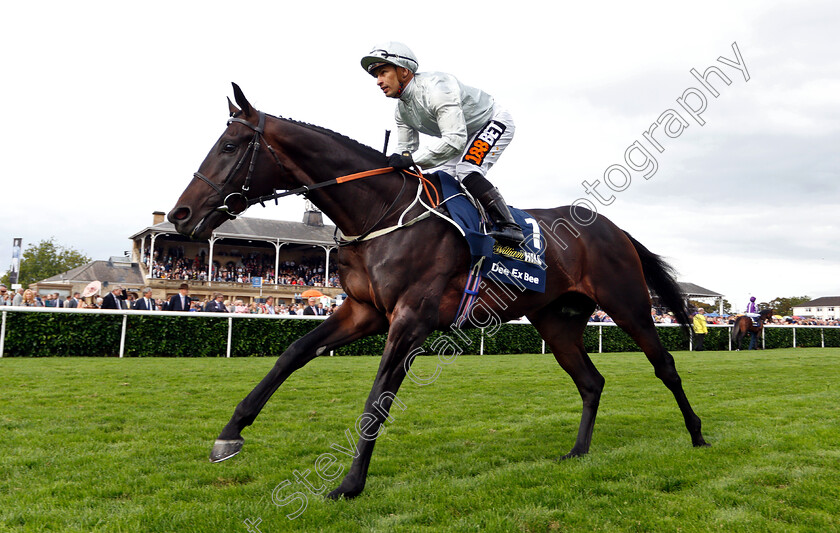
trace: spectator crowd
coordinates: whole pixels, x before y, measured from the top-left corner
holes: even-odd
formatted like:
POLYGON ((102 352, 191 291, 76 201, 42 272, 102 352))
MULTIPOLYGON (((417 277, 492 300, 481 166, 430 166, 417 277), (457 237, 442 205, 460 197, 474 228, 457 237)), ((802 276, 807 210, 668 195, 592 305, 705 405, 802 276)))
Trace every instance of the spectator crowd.
MULTIPOLYGON (((57 292, 42 296, 37 290, 21 288, 13 292, 4 285, 0 285, 0 306, 46 307, 89 309, 162 310, 170 310, 172 300, 155 299, 151 297, 152 290, 148 286, 138 293, 126 290, 119 286, 114 286, 110 294, 84 298, 77 292, 63 299, 57 292)), ((190 298, 187 311, 192 312, 218 312, 223 308, 223 312, 247 314, 300 315, 306 314, 321 315, 330 315, 336 310, 336 304, 326 305, 318 298, 310 298, 308 302, 287 303, 276 303, 272 296, 247 304, 241 299, 230 299, 217 292, 212 299, 199 300, 190 298), (214 300, 218 300, 222 305, 210 306, 214 300)))
MULTIPOLYGON (((331 266, 329 275, 325 275, 323 261, 316 259, 304 259, 299 262, 285 261, 280 263, 275 274, 275 258, 267 254, 253 252, 246 255, 228 255, 234 259, 222 263, 214 260, 212 282, 230 282, 250 284, 253 278, 261 277, 264 285, 275 284, 290 285, 340 287, 336 266, 331 266)), ((208 281, 208 266, 204 252, 191 259, 184 256, 181 248, 171 248, 163 258, 157 249, 152 260, 151 274, 153 278, 186 281, 208 281)))
MULTIPOLYGON (((801 325, 824 326, 840 326, 840 319, 830 320, 825 320, 805 317, 791 316, 781 317, 776 314, 769 324, 778 325, 801 325)), ((652 307, 651 310, 651 317, 655 324, 676 324, 677 321, 673 313, 665 309, 652 307)), ((737 317, 741 315, 736 314, 730 315, 725 314, 720 316, 716 313, 708 313, 705 315, 707 324, 712 325, 732 325, 737 317)), ((611 323, 614 321, 603 310, 596 310, 590 317, 589 322, 600 322, 611 323)))

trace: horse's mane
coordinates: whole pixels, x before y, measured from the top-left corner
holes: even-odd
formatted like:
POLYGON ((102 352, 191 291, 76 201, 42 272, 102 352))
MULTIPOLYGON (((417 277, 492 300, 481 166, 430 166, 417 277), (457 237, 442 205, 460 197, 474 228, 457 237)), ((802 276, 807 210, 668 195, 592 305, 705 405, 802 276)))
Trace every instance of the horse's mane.
POLYGON ((372 157, 384 160, 385 156, 382 152, 360 142, 345 135, 336 132, 327 128, 299 121, 289 118, 266 114, 273 118, 300 126, 327 136, 343 145, 353 150, 365 152, 372 157))

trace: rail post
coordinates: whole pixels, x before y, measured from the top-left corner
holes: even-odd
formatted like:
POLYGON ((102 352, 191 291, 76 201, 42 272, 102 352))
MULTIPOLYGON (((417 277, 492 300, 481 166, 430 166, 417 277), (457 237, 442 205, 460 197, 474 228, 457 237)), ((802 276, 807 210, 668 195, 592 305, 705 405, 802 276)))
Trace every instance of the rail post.
POLYGON ((121 333, 120 340, 119 354, 119 358, 123 358, 124 354, 125 344, 126 331, 127 321, 127 314, 123 314, 122 319, 121 333))
POLYGON ((2 326, 0 326, 0 358, 2 358, 4 353, 5 332, 6 328, 6 320, 7 312, 2 310, 2 326))

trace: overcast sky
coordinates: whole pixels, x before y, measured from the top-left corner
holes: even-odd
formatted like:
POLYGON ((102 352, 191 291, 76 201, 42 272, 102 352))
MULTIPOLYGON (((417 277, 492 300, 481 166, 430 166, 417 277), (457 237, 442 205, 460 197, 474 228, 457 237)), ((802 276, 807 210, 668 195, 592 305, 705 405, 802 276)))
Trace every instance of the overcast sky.
MULTIPOLYGON (((420 71, 445 71, 489 92, 514 115, 517 129, 515 140, 488 177, 516 207, 551 207, 589 198, 599 211, 678 268, 679 278, 721 293, 739 309, 754 294, 761 302, 775 297, 840 295, 840 38, 840 13, 835 2, 702 2, 629 2, 563 4, 555 2, 307 2, 305 8, 286 2, 151 2, 142 3, 106 2, 14 2, 3 7, 1 96, 5 109, 0 148, 2 163, 2 207, 0 211, 0 269, 10 264, 12 238, 23 237, 24 246, 50 238, 100 260, 130 249, 128 236, 150 224, 153 210, 169 211, 225 125, 231 80, 237 82, 257 109, 330 128, 380 149, 385 129, 393 129, 393 100, 386 99, 358 63, 378 41, 401 40, 419 57, 420 71), (627 166, 625 151, 636 141, 656 158, 657 170, 648 180, 627 166), (655 129, 661 153, 642 135, 670 109, 683 116, 686 126, 671 116, 674 139, 655 129), (695 121, 676 100, 693 87, 706 97, 705 109, 695 121), (703 73, 713 64, 731 80, 729 86, 713 74, 708 79, 719 95, 713 98, 689 70, 703 73), (630 183, 616 170, 608 174, 618 192, 604 184, 604 173, 615 164, 629 169, 630 183), (586 194, 583 182, 595 183, 609 206, 586 194)), ((252 208, 246 216, 301 221, 303 202, 296 198, 268 208, 252 208)), ((685 104, 699 108, 701 98, 689 95, 685 104)))

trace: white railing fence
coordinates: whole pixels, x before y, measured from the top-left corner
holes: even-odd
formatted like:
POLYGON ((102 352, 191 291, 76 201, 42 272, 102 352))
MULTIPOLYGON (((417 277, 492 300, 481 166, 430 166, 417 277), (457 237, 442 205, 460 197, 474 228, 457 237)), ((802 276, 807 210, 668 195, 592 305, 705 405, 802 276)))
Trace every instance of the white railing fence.
MULTIPOLYGON (((11 313, 59 313, 122 316, 118 355, 121 359, 125 353, 127 322, 130 316, 163 316, 216 319, 227 318, 226 357, 230 357, 233 337, 233 320, 323 320, 328 317, 303 315, 277 315, 230 313, 226 314, 191 312, 115 310, 18 307, 4 306, 0 308, 2 316, 0 323, 0 358, 4 357, 7 328, 7 315, 11 313)), ((840 326, 773 325, 767 325, 764 329, 792 329, 792 347, 797 347, 796 331, 806 329, 820 329, 821 347, 825 348, 825 329, 840 329, 840 326)), ((598 353, 603 353, 604 328, 617 327, 613 322, 591 322, 587 325, 598 330, 598 353)), ((732 350, 730 325, 710 325, 709 328, 726 328, 729 341, 728 349, 732 350)), ((482 329, 479 351, 480 356, 484 354, 484 330, 482 329)), ((657 327, 679 327, 679 324, 656 324, 657 327)), ((689 336, 689 350, 693 350, 693 336, 689 336)), ((511 321, 511 323, 528 324, 527 320, 511 321)), ((543 340, 541 351, 546 354, 546 346, 543 340)), ((762 348, 764 348, 764 336, 762 336, 762 348)))

